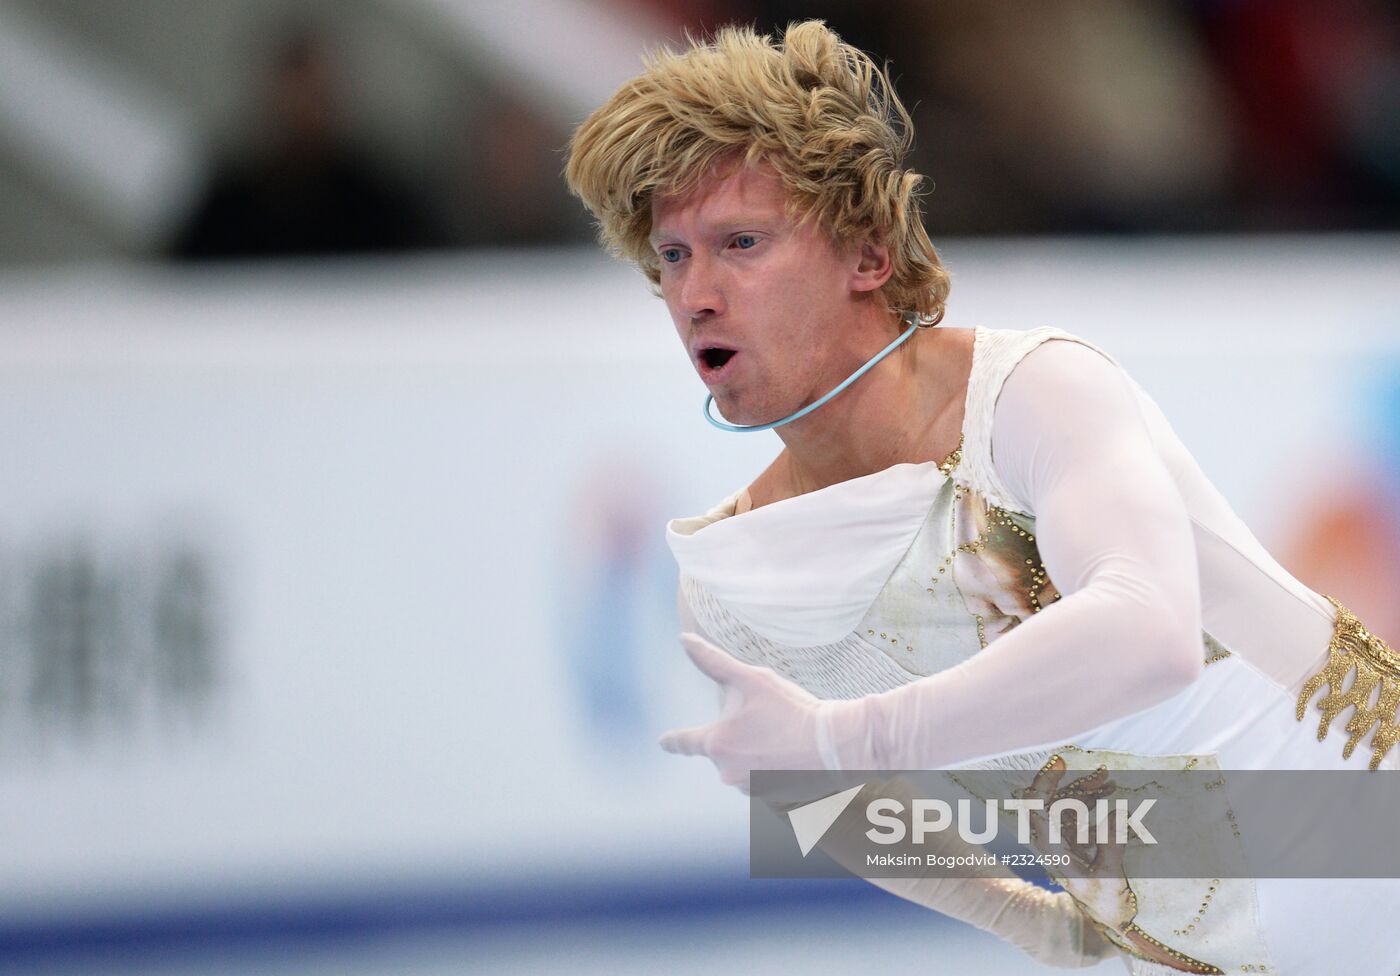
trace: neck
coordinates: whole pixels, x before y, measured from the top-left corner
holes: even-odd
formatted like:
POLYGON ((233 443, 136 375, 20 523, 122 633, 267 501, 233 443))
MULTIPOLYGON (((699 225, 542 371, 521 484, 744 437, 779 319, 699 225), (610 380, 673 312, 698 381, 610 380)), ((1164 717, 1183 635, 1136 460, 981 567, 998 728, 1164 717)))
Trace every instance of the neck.
MULTIPOLYGON (((777 430, 786 448, 783 459, 785 477, 794 493, 803 493, 882 470, 896 464, 940 460, 952 447, 941 444, 940 435, 946 427, 955 442, 962 419, 962 397, 968 373, 958 337, 938 328, 919 332, 839 396, 810 415, 777 430)), ((873 354, 888 340, 887 329, 872 336, 873 354)))

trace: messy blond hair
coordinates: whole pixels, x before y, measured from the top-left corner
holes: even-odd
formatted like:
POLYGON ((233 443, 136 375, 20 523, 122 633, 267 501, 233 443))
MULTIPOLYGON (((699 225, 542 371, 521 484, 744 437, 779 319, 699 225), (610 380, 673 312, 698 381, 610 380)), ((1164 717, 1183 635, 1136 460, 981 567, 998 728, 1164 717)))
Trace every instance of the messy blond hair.
POLYGON ((837 242, 869 241, 889 246, 894 273, 883 288, 888 307, 938 321, 943 315, 950 280, 924 228, 916 194, 924 177, 902 166, 913 139, 910 117, 894 92, 886 72, 816 19, 790 25, 779 44, 749 28, 729 27, 679 53, 666 49, 646 57, 644 73, 626 84, 574 132, 565 174, 570 188, 596 217, 601 241, 612 253, 635 262, 655 285, 659 284, 660 264, 649 243, 652 195, 686 193, 721 158, 733 156, 748 164, 763 160, 775 168, 788 192, 793 215, 814 220, 837 242))

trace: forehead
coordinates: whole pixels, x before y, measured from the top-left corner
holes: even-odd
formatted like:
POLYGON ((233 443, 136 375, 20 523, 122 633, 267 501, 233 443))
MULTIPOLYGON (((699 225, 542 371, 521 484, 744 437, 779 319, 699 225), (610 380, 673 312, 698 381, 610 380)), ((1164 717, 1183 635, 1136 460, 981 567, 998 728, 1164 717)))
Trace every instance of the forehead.
POLYGON ((751 165, 737 166, 733 164, 716 166, 702 176, 697 185, 684 194, 657 194, 652 201, 652 237, 692 226, 703 227, 759 218, 770 220, 786 220, 789 198, 780 176, 770 164, 759 162, 751 165))

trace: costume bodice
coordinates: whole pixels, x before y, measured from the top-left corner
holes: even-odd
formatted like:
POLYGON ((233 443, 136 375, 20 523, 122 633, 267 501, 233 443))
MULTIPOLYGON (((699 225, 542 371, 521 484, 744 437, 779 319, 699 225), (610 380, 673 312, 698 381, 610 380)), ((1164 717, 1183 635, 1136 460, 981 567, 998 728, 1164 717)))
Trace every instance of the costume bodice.
MULTIPOLYGON (((928 509, 902 554, 853 628, 845 634, 810 635, 829 638, 813 644, 786 643, 728 609, 705 582, 683 572, 682 592, 702 631, 742 660, 773 669, 821 698, 849 698, 878 692, 958 664, 1061 596, 1042 563, 1036 543, 1034 516, 992 503, 985 493, 958 479, 957 459, 939 465, 919 466, 918 478, 928 490, 928 509)), ((1230 653, 1207 633, 1202 633, 1202 654, 1207 664, 1223 660, 1230 653)), ((710 517, 722 518, 730 500, 710 517)))

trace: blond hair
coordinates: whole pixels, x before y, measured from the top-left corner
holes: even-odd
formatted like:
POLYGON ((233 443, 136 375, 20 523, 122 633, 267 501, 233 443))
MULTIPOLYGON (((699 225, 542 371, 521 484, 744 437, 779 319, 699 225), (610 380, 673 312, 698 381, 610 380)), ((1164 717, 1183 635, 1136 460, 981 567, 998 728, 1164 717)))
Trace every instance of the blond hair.
POLYGON ((924 229, 917 194, 924 177, 902 166, 913 139, 910 117, 892 89, 887 73, 817 20, 791 24, 778 44, 748 28, 725 27, 707 42, 694 42, 681 53, 665 49, 646 57, 644 73, 626 84, 578 128, 571 139, 566 175, 570 188, 596 217, 601 241, 611 252, 636 263, 655 286, 659 283, 659 262, 649 243, 652 195, 686 193, 721 158, 737 155, 745 164, 764 160, 780 174, 795 216, 814 219, 838 242, 867 241, 888 246, 894 271, 883 288, 888 306, 938 321, 943 315, 950 279, 924 229))

